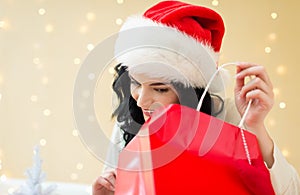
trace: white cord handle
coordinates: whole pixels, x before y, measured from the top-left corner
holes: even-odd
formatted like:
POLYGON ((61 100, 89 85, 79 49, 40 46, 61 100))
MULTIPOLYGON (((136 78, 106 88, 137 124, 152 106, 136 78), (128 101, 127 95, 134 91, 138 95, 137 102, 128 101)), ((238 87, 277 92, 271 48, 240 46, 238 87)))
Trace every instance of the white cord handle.
MULTIPOLYGON (((249 101, 245 111, 242 117, 238 126, 241 132, 241 133, 243 144, 245 151, 248 162, 251 166, 251 160, 249 151, 248 147, 244 133, 243 126, 244 122, 249 110, 252 103, 252 99, 249 100, 251 101, 249 101)), ((233 62, 229 62, 231 63, 226 63, 218 67, 217 71, 213 74, 206 87, 200 99, 196 109, 198 111, 200 111, 200 109, 203 103, 204 98, 207 93, 209 88, 215 77, 219 72, 219 71, 225 67, 231 65, 235 65, 235 66, 239 63, 233 62)))

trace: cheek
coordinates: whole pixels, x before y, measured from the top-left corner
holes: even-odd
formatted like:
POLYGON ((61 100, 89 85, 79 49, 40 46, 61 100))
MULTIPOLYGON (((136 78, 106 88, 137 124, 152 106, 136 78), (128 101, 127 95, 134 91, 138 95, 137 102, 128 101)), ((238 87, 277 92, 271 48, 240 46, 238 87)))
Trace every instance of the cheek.
POLYGON ((163 96, 161 103, 163 103, 165 106, 171 104, 177 104, 179 103, 179 99, 176 93, 172 93, 168 95, 164 97, 163 96))
POLYGON ((177 95, 178 94, 174 94, 172 101, 172 103, 174 103, 179 104, 180 102, 179 103, 179 99, 177 95))
POLYGON ((179 98, 177 92, 174 90, 173 89, 170 95, 170 102, 174 104, 174 103, 179 104, 180 102, 179 103, 179 98))

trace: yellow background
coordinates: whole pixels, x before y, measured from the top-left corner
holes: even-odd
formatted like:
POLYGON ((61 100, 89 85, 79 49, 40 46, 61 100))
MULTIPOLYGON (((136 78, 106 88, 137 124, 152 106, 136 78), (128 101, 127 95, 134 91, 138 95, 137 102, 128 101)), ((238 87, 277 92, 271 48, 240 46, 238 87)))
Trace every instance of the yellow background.
MULTIPOLYGON (((102 164, 87 149, 78 136, 73 116, 72 103, 73 89, 77 73, 82 63, 92 48, 119 30, 120 26, 129 15, 141 13, 158 1, 144 0, 66 0, 62 1, 54 0, 0 0, 0 178, 25 178, 24 173, 27 168, 32 166, 32 150, 35 145, 41 145, 41 154, 43 161, 43 169, 47 175, 47 180, 56 181, 85 183, 89 184, 101 173, 102 164)), ((299 109, 300 74, 299 55, 300 35, 299 14, 300 0, 253 0, 249 1, 227 0, 195 0, 186 2, 207 6, 216 10, 222 15, 225 21, 226 31, 221 52, 220 63, 235 61, 249 61, 265 65, 274 84, 275 100, 275 105, 267 119, 266 124, 272 136, 289 161, 300 171, 299 139, 300 135, 298 124, 300 118, 299 109)), ((111 69, 107 68, 99 81, 102 86, 108 86, 96 93, 106 101, 96 102, 97 112, 103 128, 108 136, 113 123, 110 119, 112 97, 110 88, 111 82, 111 69)))

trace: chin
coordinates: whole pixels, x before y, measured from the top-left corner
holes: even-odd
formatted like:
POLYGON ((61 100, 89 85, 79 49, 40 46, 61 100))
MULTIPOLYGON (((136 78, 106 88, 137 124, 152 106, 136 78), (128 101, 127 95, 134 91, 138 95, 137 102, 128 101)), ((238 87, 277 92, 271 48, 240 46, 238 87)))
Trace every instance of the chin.
POLYGON ((150 117, 149 116, 145 116, 144 114, 144 120, 147 121, 150 117))

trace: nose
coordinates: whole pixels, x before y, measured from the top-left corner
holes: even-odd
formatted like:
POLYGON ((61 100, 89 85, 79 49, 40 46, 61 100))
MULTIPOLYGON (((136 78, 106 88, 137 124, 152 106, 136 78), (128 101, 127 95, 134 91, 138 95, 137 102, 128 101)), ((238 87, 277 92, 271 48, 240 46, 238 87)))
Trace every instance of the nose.
POLYGON ((144 88, 140 88, 137 92, 135 98, 134 96, 135 101, 136 99, 137 105, 138 106, 143 109, 148 109, 152 103, 153 101, 153 99, 150 92, 149 92, 145 89, 144 88))

